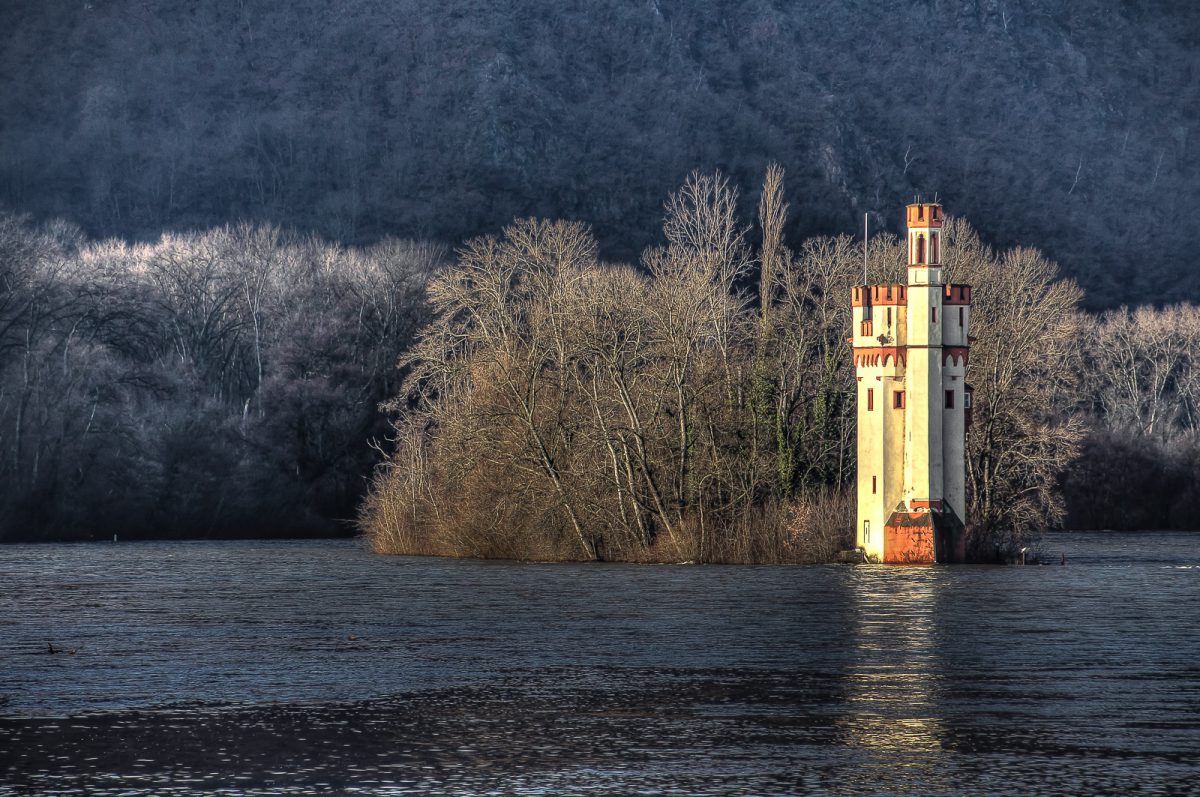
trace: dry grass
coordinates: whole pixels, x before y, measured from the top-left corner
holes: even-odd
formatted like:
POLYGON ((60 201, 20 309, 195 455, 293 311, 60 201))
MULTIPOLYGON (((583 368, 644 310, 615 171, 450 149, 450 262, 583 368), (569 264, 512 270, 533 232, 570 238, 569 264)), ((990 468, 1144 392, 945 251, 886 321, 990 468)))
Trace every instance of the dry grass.
MULTIPOLYGON (((407 503, 402 496, 411 496, 399 474, 389 473, 379 480, 363 507, 359 522, 371 547, 377 553, 399 555, 463 556, 473 558, 548 561, 574 561, 585 559, 572 541, 565 521, 552 503, 531 501, 522 507, 495 494, 488 503, 464 498, 440 518, 429 502, 407 503)), ((847 491, 829 491, 785 504, 774 503, 750 509, 733 520, 701 519, 697 512, 674 528, 658 534, 650 545, 629 544, 629 535, 621 535, 622 545, 597 545, 597 557, 610 561, 650 563, 732 563, 779 564, 834 562, 838 552, 851 546, 853 498, 847 491)))

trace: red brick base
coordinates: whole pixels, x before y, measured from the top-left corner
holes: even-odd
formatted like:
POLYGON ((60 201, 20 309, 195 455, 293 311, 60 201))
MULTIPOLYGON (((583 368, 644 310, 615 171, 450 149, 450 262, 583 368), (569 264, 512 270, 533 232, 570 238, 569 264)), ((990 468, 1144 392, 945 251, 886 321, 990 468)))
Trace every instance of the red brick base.
POLYGON ((910 513, 894 512, 888 520, 884 532, 884 563, 893 564, 932 564, 936 562, 935 547, 934 523, 932 514, 928 512, 910 513))

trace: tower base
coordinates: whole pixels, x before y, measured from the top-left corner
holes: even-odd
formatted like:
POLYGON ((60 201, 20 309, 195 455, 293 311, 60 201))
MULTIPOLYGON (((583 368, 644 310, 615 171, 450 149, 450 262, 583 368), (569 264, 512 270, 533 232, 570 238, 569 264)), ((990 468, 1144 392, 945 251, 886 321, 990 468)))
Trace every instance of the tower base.
POLYGON ((884 530, 884 564, 913 564, 962 563, 966 561, 966 538, 965 527, 951 508, 945 505, 941 511, 895 511, 889 517, 884 530))

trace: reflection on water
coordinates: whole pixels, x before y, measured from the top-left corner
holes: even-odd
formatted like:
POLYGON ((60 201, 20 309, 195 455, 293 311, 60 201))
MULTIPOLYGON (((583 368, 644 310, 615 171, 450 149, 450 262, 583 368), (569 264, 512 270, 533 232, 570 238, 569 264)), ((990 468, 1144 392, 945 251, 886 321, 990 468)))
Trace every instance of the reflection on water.
POLYGON ((989 568, 556 566, 373 557, 346 542, 146 544, 0 547, 0 795, 17 794, 576 794, 1193 794, 1200 771, 1200 630, 1194 620, 1200 589, 1196 536, 1163 535, 1053 535, 1047 547, 1067 552, 1068 567, 989 568))
POLYGON ((939 658, 940 624, 950 620, 941 609, 940 599, 946 583, 941 571, 928 567, 878 568, 857 568, 851 581, 849 596, 853 608, 852 645, 846 690, 846 711, 838 720, 846 729, 847 744, 869 752, 865 762, 854 769, 856 779, 864 786, 889 781, 921 793, 933 793, 951 788, 943 779, 940 762, 945 736, 939 713, 942 702, 937 687, 943 666, 939 658))

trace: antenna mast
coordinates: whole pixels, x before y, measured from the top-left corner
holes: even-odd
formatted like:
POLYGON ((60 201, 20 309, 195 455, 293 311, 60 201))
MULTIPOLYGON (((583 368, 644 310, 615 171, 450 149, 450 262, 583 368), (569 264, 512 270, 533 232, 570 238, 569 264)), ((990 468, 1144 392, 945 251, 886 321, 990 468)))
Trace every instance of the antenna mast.
POLYGON ((864 246, 863 269, 863 284, 867 286, 868 276, 868 251, 869 213, 864 211, 864 246))

